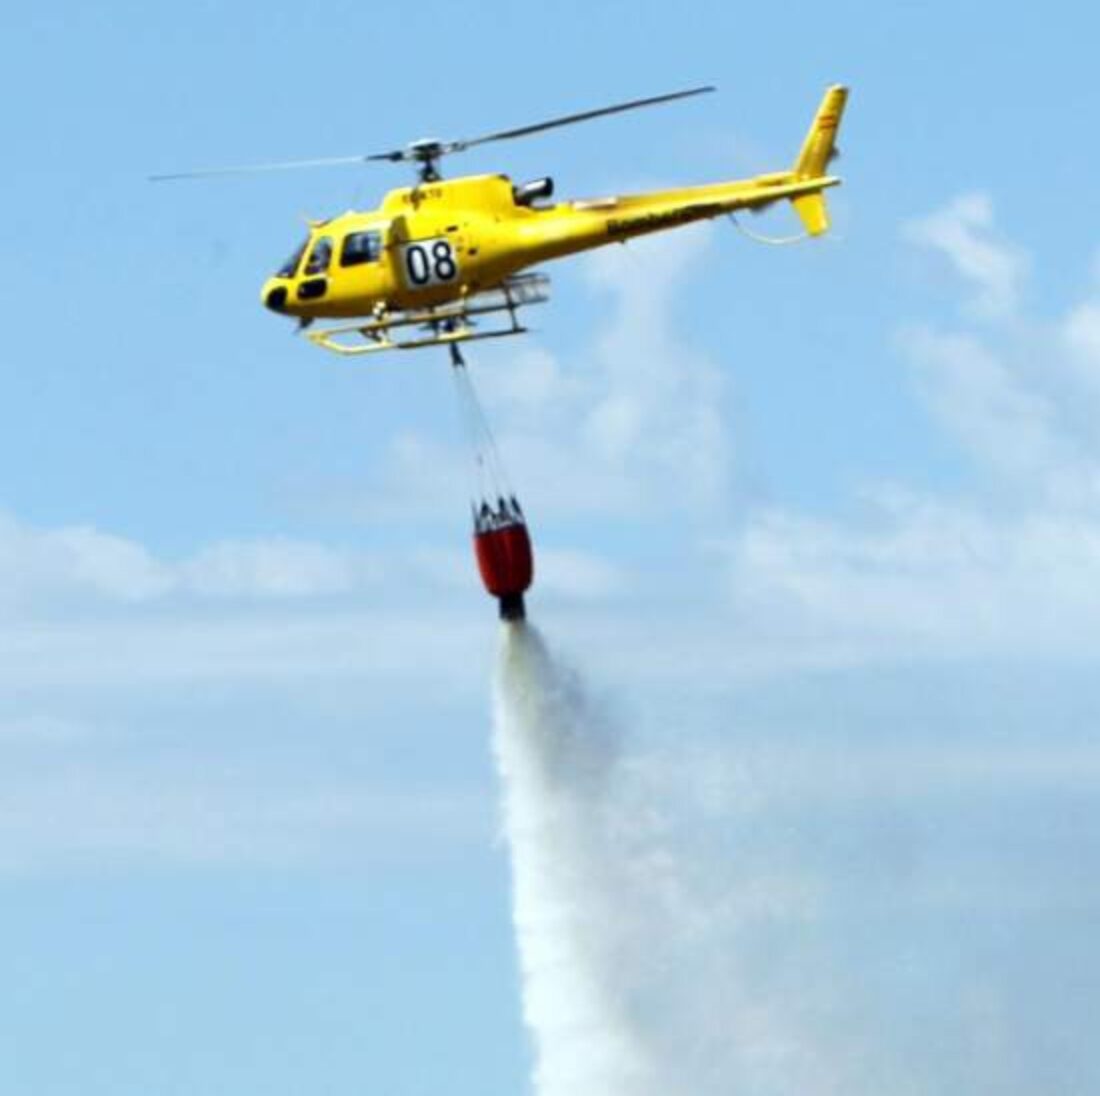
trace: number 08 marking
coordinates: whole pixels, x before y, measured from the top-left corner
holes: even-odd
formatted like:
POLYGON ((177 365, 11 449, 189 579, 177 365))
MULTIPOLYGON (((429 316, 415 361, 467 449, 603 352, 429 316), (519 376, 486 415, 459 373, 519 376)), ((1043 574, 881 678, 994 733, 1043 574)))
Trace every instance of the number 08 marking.
POLYGON ((458 266, 450 240, 440 239, 419 241, 405 246, 403 252, 404 268, 409 285, 417 288, 452 282, 457 278, 458 266))

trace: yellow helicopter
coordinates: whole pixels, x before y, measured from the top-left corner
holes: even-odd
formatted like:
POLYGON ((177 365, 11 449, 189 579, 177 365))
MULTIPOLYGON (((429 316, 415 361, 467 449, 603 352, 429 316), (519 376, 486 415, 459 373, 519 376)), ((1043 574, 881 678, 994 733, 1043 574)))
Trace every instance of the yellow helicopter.
POLYGON ((373 161, 410 162, 419 167, 416 185, 389 191, 379 208, 311 222, 308 239, 262 288, 261 300, 274 312, 297 318, 304 329, 319 319, 351 321, 305 332, 320 347, 346 355, 447 344, 524 333, 517 310, 548 299, 548 278, 529 269, 535 264, 646 234, 745 210, 758 211, 780 200, 790 200, 808 236, 827 232, 829 220, 823 192, 841 181, 827 173, 848 91, 839 85, 827 89, 792 168, 743 179, 647 193, 550 203, 554 183, 547 177, 517 186, 503 173, 442 180, 439 171, 440 158, 474 146, 710 92, 708 86, 622 103, 465 140, 420 140, 394 151, 360 156, 213 169, 152 177, 157 180, 373 161))

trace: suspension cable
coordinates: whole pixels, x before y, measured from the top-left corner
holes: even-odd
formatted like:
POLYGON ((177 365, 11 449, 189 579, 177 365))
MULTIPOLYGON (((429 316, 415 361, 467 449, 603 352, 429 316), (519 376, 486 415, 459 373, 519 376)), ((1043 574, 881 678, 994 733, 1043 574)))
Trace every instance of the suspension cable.
POLYGON ((501 497, 509 499, 514 495, 493 434, 464 360, 456 345, 450 344, 452 375, 454 381, 458 406, 472 450, 477 478, 478 493, 482 500, 494 501, 501 497))

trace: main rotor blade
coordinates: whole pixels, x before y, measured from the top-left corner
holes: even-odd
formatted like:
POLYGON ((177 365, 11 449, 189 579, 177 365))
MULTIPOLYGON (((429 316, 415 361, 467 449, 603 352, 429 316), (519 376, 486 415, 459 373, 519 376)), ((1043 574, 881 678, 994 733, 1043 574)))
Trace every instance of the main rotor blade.
POLYGON ((194 170, 176 173, 153 175, 148 179, 153 182, 217 176, 250 174, 295 169, 363 163, 369 160, 394 158, 392 153, 377 155, 366 155, 279 162, 260 164, 220 167, 194 170))
POLYGON ((155 182, 262 173, 279 171, 365 163, 375 161, 431 163, 444 155, 489 142, 519 137, 608 115, 673 101, 715 91, 715 87, 709 85, 652 97, 644 98, 556 118, 523 127, 500 131, 469 139, 446 142, 418 142, 401 149, 372 154, 209 168, 149 176, 149 180, 155 182))
POLYGON ((607 115, 659 104, 715 91, 716 87, 708 85, 667 94, 640 99, 569 115, 522 127, 501 131, 478 137, 454 142, 447 147, 447 151, 458 151, 487 142, 514 138, 607 115))

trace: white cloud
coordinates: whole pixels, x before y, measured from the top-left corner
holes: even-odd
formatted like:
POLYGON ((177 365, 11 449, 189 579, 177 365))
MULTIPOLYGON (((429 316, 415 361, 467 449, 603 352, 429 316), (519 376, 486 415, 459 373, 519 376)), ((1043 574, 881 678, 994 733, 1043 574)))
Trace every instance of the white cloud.
POLYGON ((1096 455, 1078 443, 1067 405, 1069 394, 1048 383, 1044 392, 1020 369, 1009 368, 1005 348, 995 349, 973 332, 945 333, 926 328, 913 328, 902 333, 901 344, 914 368, 919 391, 940 425, 946 429, 964 452, 999 475, 1012 491, 1043 494, 1050 502, 1071 505, 1100 501, 1100 466, 1096 455))
POLYGON ((87 593, 130 602, 138 602, 167 592, 174 585, 170 569, 159 562, 140 544, 86 527, 69 527, 53 530, 37 530, 0 513, 0 605, 31 599, 47 590, 70 593, 87 593))
POLYGON ((732 460, 732 447, 724 415, 725 379, 717 365, 695 351, 674 324, 673 305, 675 292, 687 271, 698 262, 710 238, 710 232, 660 238, 632 250, 618 249, 598 253, 590 267, 590 281, 617 299, 612 322, 597 344, 597 366, 604 389, 592 403, 582 431, 591 452, 616 465, 626 464, 634 475, 642 477, 654 488, 667 493, 660 509, 675 510, 679 499, 696 510, 713 506, 725 496, 732 460))
POLYGON ((1100 313, 1090 301, 1069 310, 1060 322, 1044 326, 1012 313, 1027 260, 1013 245, 997 241, 990 200, 971 194, 912 224, 905 234, 918 245, 935 247, 947 254, 966 289, 978 292, 984 322, 945 332, 929 326, 908 326, 899 333, 899 344, 911 365, 917 389, 937 424, 982 474, 965 490, 917 492, 899 483, 862 491, 860 509, 842 516, 813 516, 774 506, 749 514, 740 530, 728 539, 730 587, 738 612, 763 634, 787 637, 792 665, 804 658, 858 662, 882 658, 949 657, 1028 652, 1043 658, 1073 658, 1100 653, 1100 442, 1090 414, 1082 413, 1080 370, 1100 368, 1100 313))
POLYGON ((223 541, 203 549, 177 569, 179 584, 199 594, 213 596, 302 597, 348 592, 378 577, 379 566, 371 560, 357 558, 352 552, 336 550, 317 544, 276 539, 261 541, 223 541))
POLYGON ((1070 365, 1075 375, 1085 389, 1094 399, 1100 396, 1100 304, 1088 301, 1071 310, 1061 324, 1061 339, 1070 365))
POLYGON ((986 512, 972 504, 893 494, 875 499, 871 516, 859 524, 812 518, 776 510, 756 516, 735 544, 731 580, 735 603, 754 618, 769 617, 768 630, 785 629, 790 637, 861 652, 862 660, 903 657, 942 657, 1034 651, 1046 657, 1078 657, 1087 652, 1100 653, 1100 523, 1094 518, 1038 511, 1014 516, 986 512))
POLYGON ((1016 247, 998 238, 995 232, 992 199, 985 193, 973 193, 960 196, 943 208, 906 224, 904 234, 909 241, 937 251, 947 259, 956 273, 967 282, 973 294, 969 306, 980 315, 996 319, 1009 315, 1018 305, 1022 284, 1029 265, 1026 256, 1016 247))
POLYGON ((89 527, 36 528, 0 513, 0 603, 9 613, 68 604, 75 598, 134 605, 162 600, 172 595, 210 599, 238 598, 267 599, 316 597, 367 588, 380 582, 384 568, 378 558, 364 553, 282 538, 219 541, 199 549, 192 557, 177 561, 157 557, 141 543, 89 527))

